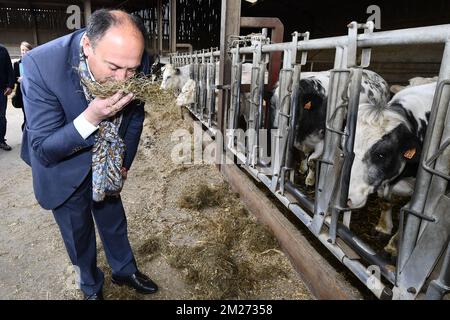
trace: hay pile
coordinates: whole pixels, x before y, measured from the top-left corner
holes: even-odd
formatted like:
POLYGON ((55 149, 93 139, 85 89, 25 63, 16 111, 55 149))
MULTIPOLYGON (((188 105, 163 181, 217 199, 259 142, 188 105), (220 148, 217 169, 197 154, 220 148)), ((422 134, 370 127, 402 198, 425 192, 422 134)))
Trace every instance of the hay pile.
POLYGON ((269 281, 277 277, 286 277, 286 272, 278 258, 283 256, 275 239, 268 229, 260 224, 249 214, 226 184, 217 185, 196 184, 185 187, 178 200, 178 207, 190 209, 195 222, 187 227, 186 232, 199 234, 197 241, 192 244, 179 245, 169 242, 165 249, 165 254, 168 258, 169 263, 172 267, 183 270, 186 282, 193 287, 193 298, 198 299, 226 299, 251 298, 260 281, 269 281), (272 255, 273 259, 267 259, 266 255, 272 255))
POLYGON ((153 83, 149 78, 141 74, 130 78, 125 81, 118 81, 110 80, 103 83, 100 83, 81 77, 81 81, 92 95, 102 98, 107 98, 112 96, 121 90, 125 95, 130 93, 134 93, 134 98, 143 102, 150 103, 165 104, 169 102, 167 92, 162 91, 157 83, 153 83))

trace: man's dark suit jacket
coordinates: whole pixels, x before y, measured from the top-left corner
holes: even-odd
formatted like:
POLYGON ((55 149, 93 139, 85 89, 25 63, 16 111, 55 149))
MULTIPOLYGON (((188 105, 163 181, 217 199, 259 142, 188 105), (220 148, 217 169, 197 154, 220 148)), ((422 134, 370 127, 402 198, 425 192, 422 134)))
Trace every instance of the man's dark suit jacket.
MULTIPOLYGON (((32 167, 34 193, 39 203, 44 209, 53 209, 64 203, 80 185, 89 173, 91 169, 92 153, 92 147, 94 143, 94 134, 84 140, 76 129, 73 122, 87 107, 87 102, 80 84, 80 78, 77 71, 79 64, 80 40, 85 30, 79 30, 38 47, 26 54, 23 59, 24 73, 21 85, 27 122, 23 135, 21 158, 32 167)), ((134 101, 125 107, 120 132, 126 146, 126 152, 123 166, 129 170, 135 156, 143 126, 144 114, 144 104, 134 101)), ((144 53, 140 69, 142 73, 149 74, 148 56, 144 53)))

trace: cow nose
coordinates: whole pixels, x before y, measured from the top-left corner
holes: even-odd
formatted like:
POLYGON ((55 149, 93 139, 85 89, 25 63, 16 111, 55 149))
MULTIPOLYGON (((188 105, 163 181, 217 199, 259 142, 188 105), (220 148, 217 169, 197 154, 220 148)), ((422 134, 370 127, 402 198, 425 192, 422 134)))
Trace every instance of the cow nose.
POLYGON ((349 198, 347 201, 347 205, 348 207, 352 207, 353 204, 351 199, 349 198))

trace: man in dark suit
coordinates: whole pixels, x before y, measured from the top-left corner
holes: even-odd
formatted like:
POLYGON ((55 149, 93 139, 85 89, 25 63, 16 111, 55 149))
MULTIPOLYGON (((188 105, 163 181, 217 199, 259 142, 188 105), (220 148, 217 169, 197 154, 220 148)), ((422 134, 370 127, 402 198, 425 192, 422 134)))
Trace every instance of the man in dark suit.
POLYGON ((60 230, 71 261, 79 272, 80 287, 87 299, 102 299, 103 273, 96 265, 96 248, 94 219, 103 244, 108 262, 112 269, 112 280, 115 284, 131 286, 141 293, 154 293, 158 289, 156 284, 138 270, 128 238, 126 217, 120 196, 109 196, 93 201, 93 190, 96 185, 95 178, 101 175, 93 164, 99 162, 96 147, 106 129, 115 128, 119 131, 115 139, 126 147, 122 158, 113 157, 112 161, 122 160, 121 178, 126 179, 126 174, 134 159, 142 130, 144 115, 144 104, 133 100, 132 94, 124 95, 121 91, 106 99, 90 97, 79 78, 87 76, 101 84, 109 79, 124 80, 138 72, 148 73, 148 59, 144 51, 143 27, 136 18, 122 11, 102 9, 93 13, 85 30, 80 30, 36 48, 23 58, 24 72, 22 83, 22 90, 27 121, 24 132, 22 148, 22 157, 32 168, 34 192, 38 201, 43 208, 52 210, 60 230), (119 123, 110 119, 120 119, 119 123))
POLYGON ((6 144, 5 138, 7 126, 6 114, 7 102, 7 96, 11 94, 13 90, 14 86, 14 75, 11 62, 10 56, 6 48, 0 45, 0 148, 6 151, 10 151, 11 147, 6 144))

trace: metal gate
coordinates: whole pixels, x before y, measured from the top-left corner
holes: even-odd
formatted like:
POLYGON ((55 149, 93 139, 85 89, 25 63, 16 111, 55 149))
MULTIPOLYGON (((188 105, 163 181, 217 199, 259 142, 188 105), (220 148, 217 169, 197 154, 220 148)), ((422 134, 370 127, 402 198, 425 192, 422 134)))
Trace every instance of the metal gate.
MULTIPOLYGON (((232 56, 231 81, 228 108, 225 112, 225 148, 236 156, 242 167, 258 181, 262 182, 320 241, 343 264, 380 299, 414 299, 424 296, 431 299, 441 298, 450 288, 450 249, 449 245, 450 225, 450 197, 448 189, 450 166, 450 120, 450 25, 445 25, 380 32, 373 32, 373 23, 359 24, 353 21, 348 27, 348 35, 338 37, 309 40, 309 33, 294 33, 291 42, 270 44, 264 35, 256 39, 248 46, 237 40, 229 51, 232 56), (379 255, 350 230, 351 210, 346 206, 351 168, 353 161, 353 146, 357 117, 362 75, 363 70, 370 65, 371 48, 383 46, 428 44, 445 43, 437 89, 435 95, 416 181, 415 190, 410 202, 401 210, 399 232, 399 256, 395 267, 379 255), (328 99, 324 151, 318 162, 314 199, 303 193, 293 184, 292 150, 296 104, 299 93, 299 79, 309 51, 322 49, 335 50, 334 68, 331 72, 328 99), (269 161, 262 156, 260 133, 267 125, 264 103, 264 74, 268 59, 268 55, 273 52, 283 52, 283 66, 279 73, 278 128, 271 136, 274 142, 269 161), (250 90, 247 100, 250 104, 245 144, 239 145, 237 121, 242 103, 240 98, 242 55, 251 55, 253 63, 250 90), (343 108, 341 98, 348 88, 347 103, 343 108), (341 150, 340 144, 343 134, 346 142, 341 150), (380 272, 381 278, 373 273, 374 267, 380 272), (360 64, 357 63, 360 49, 360 64)), ((211 78, 219 52, 211 50, 191 55, 173 55, 172 62, 176 65, 191 64, 191 76, 198 84, 195 104, 188 109, 211 130, 217 131, 212 93, 216 85, 211 78)))

